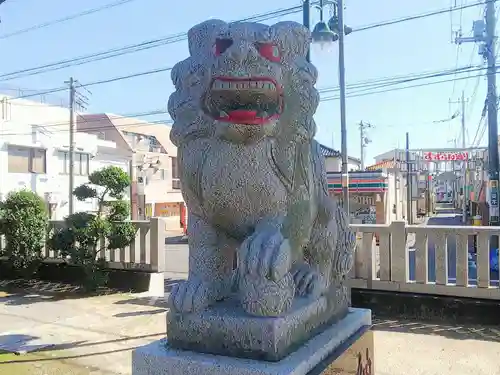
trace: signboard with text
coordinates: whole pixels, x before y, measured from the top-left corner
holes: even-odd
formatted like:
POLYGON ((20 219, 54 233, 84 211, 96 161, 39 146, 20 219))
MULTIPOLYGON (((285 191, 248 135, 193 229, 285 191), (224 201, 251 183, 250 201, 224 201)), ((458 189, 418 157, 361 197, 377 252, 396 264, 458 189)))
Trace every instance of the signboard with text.
POLYGON ((423 156, 424 160, 429 161, 467 161, 469 158, 469 153, 467 152, 424 152, 423 156))
POLYGON ((498 198, 499 193, 498 186, 499 182, 496 180, 492 180, 489 182, 490 188, 490 221, 497 222, 498 222, 499 210, 499 205, 498 198))

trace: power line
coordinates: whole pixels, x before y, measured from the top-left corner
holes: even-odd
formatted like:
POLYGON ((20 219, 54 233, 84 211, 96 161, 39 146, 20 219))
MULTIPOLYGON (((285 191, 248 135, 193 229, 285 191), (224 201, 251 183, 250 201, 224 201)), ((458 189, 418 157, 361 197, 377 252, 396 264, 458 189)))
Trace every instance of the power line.
MULTIPOLYGON (((172 66, 167 68, 162 68, 145 71, 123 76, 106 79, 83 84, 79 87, 89 87, 97 85, 109 83, 122 80, 149 75, 172 70, 172 66)), ((50 94, 67 90, 67 87, 61 87, 57 88, 51 89, 41 92, 34 93, 11 98, 11 100, 22 99, 42 95, 50 94)))
MULTIPOLYGON (((461 43, 457 43, 455 38, 454 44, 455 42, 456 46, 456 49, 455 66, 458 67, 460 54, 462 45, 461 43)), ((459 30, 456 34, 456 36, 462 37, 462 27, 463 13, 463 9, 460 10, 459 19, 459 30)), ((449 97, 453 97, 455 93, 456 85, 456 81, 454 81, 452 89, 452 93, 449 97)), ((461 0, 461 6, 465 5, 464 4, 464 0, 461 0)), ((453 34, 453 21, 451 24, 452 32, 453 34)), ((456 3, 455 1, 455 5, 456 7, 456 3)), ((454 13, 449 13, 452 14, 454 13)))
MULTIPOLYGON (((473 69, 475 67, 461 67, 457 69, 453 69, 437 71, 428 71, 406 75, 398 75, 391 77, 385 77, 377 79, 371 79, 348 84, 346 88, 351 89, 362 88, 363 92, 367 88, 373 89, 376 88, 380 88, 389 85, 394 85, 416 80, 421 79, 425 79, 453 74, 456 71, 466 72, 472 69, 476 72, 477 68, 473 69), (402 79, 405 77, 413 77, 410 79, 402 79)), ((82 87, 106 83, 139 76, 142 75, 151 74, 163 71, 170 70, 170 68, 166 68, 164 69, 160 69, 128 75, 90 83, 82 86, 82 87)), ((11 98, 6 97, 10 104, 22 106, 44 106, 44 104, 32 104, 15 102, 16 99, 23 99, 32 96, 42 95, 48 92, 53 92, 56 90, 67 90, 63 87, 61 88, 53 89, 43 92, 38 92, 28 95, 22 95, 17 97, 11 98)), ((152 111, 121 115, 124 117, 134 117, 166 113, 166 110, 155 110, 152 111)), ((321 93, 325 93, 337 91, 339 87, 326 87, 318 90, 321 93)), ((37 125, 44 126, 55 126, 68 125, 67 121, 60 123, 43 123, 37 125)))
POLYGON ((483 135, 484 137, 484 132, 486 128, 484 120, 485 120, 486 116, 481 116, 477 126, 475 134, 472 142, 471 145, 472 148, 477 147, 477 145, 481 142, 483 135), (481 135, 479 138, 479 134, 481 133, 481 135))
MULTIPOLYGON (((455 75, 469 72, 475 72, 487 69, 485 67, 479 67, 468 66, 466 67, 461 67, 456 69, 452 69, 441 71, 437 71, 426 73, 415 74, 413 77, 396 80, 390 78, 375 80, 370 83, 359 85, 347 85, 348 89, 358 88, 362 88, 362 92, 370 89, 386 87, 391 85, 407 83, 424 79, 435 78, 451 75, 455 75)), ((320 94, 339 90, 338 87, 333 87, 329 88, 326 88, 319 90, 320 94)))
MULTIPOLYGON (((488 74, 484 73, 478 75, 455 78, 445 80, 441 80, 433 82, 428 82, 420 84, 410 85, 402 87, 398 87, 381 90, 375 90, 368 92, 360 92, 348 93, 347 96, 348 98, 365 96, 402 90, 412 88, 423 87, 438 84, 452 82, 455 80, 460 80, 469 79, 482 76, 486 76, 488 74)), ((332 97, 321 98, 320 102, 327 101, 337 100, 340 98, 337 96, 330 96, 332 97)))
MULTIPOLYGON (((482 112, 476 129, 474 138, 471 144, 472 147, 476 147, 481 142, 485 132, 486 128, 486 124, 484 121, 486 117, 487 111, 487 103, 488 97, 484 103, 482 112)), ((474 87, 473 96, 474 101, 476 96, 478 86, 479 86, 480 79, 479 77, 474 87)), ((500 49, 498 49, 495 55, 495 59, 497 59, 500 53, 500 49)), ((500 13, 500 7, 496 13, 497 20, 500 13)), ((498 48, 498 44, 495 40, 494 42, 498 48)), ((486 8, 485 11, 486 13, 486 8)))
POLYGON ((433 11, 431 11, 412 16, 409 16, 396 19, 373 24, 355 28, 353 28, 353 32, 364 31, 380 27, 388 26, 404 22, 412 21, 434 16, 448 13, 478 6, 481 6, 485 4, 498 1, 499 0, 487 0, 485 1, 480 1, 451 8, 445 8, 433 11))
POLYGON ((85 16, 116 7, 129 3, 136 0, 120 0, 105 5, 67 16, 54 20, 45 22, 9 33, 0 35, 0 39, 5 39, 30 32, 72 20, 85 16))
MULTIPOLYGON (((167 119, 154 120, 150 121, 141 121, 139 118, 137 122, 134 122, 125 124, 109 125, 98 127, 78 127, 77 130, 78 133, 82 133, 89 132, 94 134, 104 130, 125 128, 134 127, 138 127, 145 126, 153 124, 164 125, 168 125, 172 124, 172 120, 167 118, 167 119)), ((32 134, 31 132, 21 133, 12 132, 8 133, 0 133, 0 137, 9 136, 28 135, 32 134)), ((69 128, 67 129, 52 129, 48 131, 49 134, 58 133, 65 133, 69 132, 69 128)), ((49 126, 36 125, 32 125, 35 127, 39 127, 42 131, 49 126)), ((81 122, 87 123, 103 121, 101 120, 91 121, 85 120, 81 122)), ((111 117, 111 119, 119 119, 122 117, 111 117)))
MULTIPOLYGON (((12 79, 21 78, 61 69, 71 66, 80 65, 124 55, 162 46, 182 41, 187 39, 187 32, 175 34, 165 37, 145 41, 135 44, 90 54, 46 64, 36 67, 24 69, 0 75, 0 81, 7 81, 12 79)), ((415 20, 468 8, 484 4, 483 2, 477 2, 450 9, 448 8, 406 17, 381 22, 374 24, 354 28, 353 32, 363 31, 409 21, 415 20)), ((302 11, 302 5, 278 10, 259 14, 234 22, 246 22, 250 21, 257 22, 262 22, 267 20, 300 12, 302 11)), ((485 2, 496 1, 498 0, 488 0, 485 2)), ((318 3, 314 1, 313 5, 318 3)))
MULTIPOLYGON (((146 111, 122 114, 119 115, 106 113, 105 115, 110 119, 131 118, 135 118, 166 114, 169 112, 165 109, 153 109, 146 111)), ((64 121, 62 122, 58 122, 42 123, 34 124, 34 125, 45 128, 50 128, 70 125, 68 121, 64 121)), ((79 113, 78 116, 86 123, 100 122, 104 118, 88 119, 83 117, 84 114, 79 113)), ((167 122, 173 122, 170 118, 167 122)), ((0 132, 0 136, 4 134, 0 132)))
MULTIPOLYGON (((61 69, 72 66, 76 66, 120 56, 179 42, 187 39, 187 32, 183 32, 160 38, 149 40, 134 44, 107 50, 102 52, 89 54, 42 65, 37 67, 28 68, 0 75, 0 81, 5 81, 30 76, 61 69)), ((303 6, 292 7, 254 15, 241 20, 233 21, 233 23, 240 22, 260 22, 279 17, 300 12, 303 6)))
MULTIPOLYGON (((383 90, 373 90, 369 92, 360 92, 348 93, 346 97, 355 97, 375 94, 396 91, 400 90, 431 85, 449 82, 456 80, 470 79, 479 76, 485 76, 485 73, 474 76, 470 77, 470 76, 445 80, 440 80, 433 82, 428 82, 421 84, 410 85, 402 87, 391 88, 383 90)), ((138 116, 143 116, 156 114, 165 113, 164 111, 160 110, 153 110, 155 111, 146 112, 138 114, 138 116)), ((42 124, 36 125, 41 127, 60 126, 67 125, 67 123, 57 123, 55 124, 42 124)), ((329 101, 339 99, 335 95, 330 97, 324 97, 320 99, 320 102, 329 101)), ((21 133, 0 133, 0 135, 21 135, 21 133)), ((95 131, 100 129, 98 128, 92 127, 85 130, 91 130, 95 131)), ((171 120, 162 120, 158 122, 164 123, 167 122, 171 122, 171 120)), ((140 122, 139 125, 147 125, 148 122, 140 122)), ((86 120, 86 122, 94 122, 91 120, 86 120)), ((132 124, 125 124, 122 126, 128 126, 132 124)), ((94 121, 100 121, 103 119, 97 119, 94 121)), ((80 131, 84 130, 84 128, 81 128, 80 131)), ((119 117, 127 117, 126 115, 119 117)), ((393 83, 397 85, 397 82, 393 83)), ((66 129, 61 131, 67 131, 66 129)), ((129 115, 128 117, 133 117, 129 115)))
MULTIPOLYGON (((83 87, 87 87, 114 82, 122 80, 164 72, 172 70, 172 67, 167 67, 140 72, 123 76, 106 79, 92 82, 80 85, 83 87)), ((11 98, 11 100, 22 99, 42 95, 50 94, 67 90, 67 87, 63 86, 57 88, 35 93, 23 95, 17 97, 11 98)), ((456 70, 452 70, 433 74, 422 77, 411 78, 397 81, 398 84, 403 83, 415 81, 415 80, 431 78, 453 74, 456 70)), ((394 82, 375 82, 372 88, 378 88, 395 84, 394 82)), ((323 93, 338 90, 338 88, 326 88, 322 91, 323 93)), ((463 68, 459 68, 460 71, 470 71, 471 67, 465 67, 463 68)), ((485 68, 474 68, 472 71, 484 69, 485 68)), ((355 86, 348 86, 348 88, 355 88, 355 86)))

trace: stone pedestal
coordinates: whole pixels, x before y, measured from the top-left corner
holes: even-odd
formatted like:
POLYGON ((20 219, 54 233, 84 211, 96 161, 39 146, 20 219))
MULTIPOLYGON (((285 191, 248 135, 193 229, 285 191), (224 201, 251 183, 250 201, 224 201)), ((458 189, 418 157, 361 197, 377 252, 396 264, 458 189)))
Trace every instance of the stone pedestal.
MULTIPOLYGON (((344 373, 336 364, 337 359, 347 352, 350 359, 349 363, 356 363, 351 366, 357 366, 359 362, 362 366, 366 366, 363 361, 366 355, 370 356, 370 350, 349 353, 349 349, 359 336, 371 326, 371 311, 363 309, 350 309, 348 314, 341 320, 329 326, 280 361, 272 362, 200 353, 191 351, 172 349, 169 345, 167 340, 161 340, 135 350, 132 357, 133 375, 276 375, 317 375, 325 373, 331 369, 337 374, 347 374, 355 370, 347 369, 344 373), (358 356, 362 354, 361 363, 358 356)), ((209 340, 211 339, 200 335, 199 340, 209 340)), ((369 359, 371 367, 373 359, 369 359)))
POLYGON ((332 308, 325 297, 314 300, 307 298, 296 298, 290 311, 280 317, 262 317, 252 316, 244 312, 239 302, 231 299, 219 303, 200 313, 180 314, 170 311, 167 317, 167 336, 171 348, 225 356, 268 361, 279 361, 294 351, 307 341, 330 325, 345 317, 348 311, 347 304, 332 308))

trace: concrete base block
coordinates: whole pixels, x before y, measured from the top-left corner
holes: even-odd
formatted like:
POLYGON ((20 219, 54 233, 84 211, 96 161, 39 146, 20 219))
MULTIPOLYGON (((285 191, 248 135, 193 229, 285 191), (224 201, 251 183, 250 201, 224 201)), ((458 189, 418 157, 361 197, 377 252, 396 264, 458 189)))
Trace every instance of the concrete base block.
MULTIPOLYGON (((331 362, 342 353, 348 350, 349 345, 342 347, 348 342, 361 330, 371 326, 371 311, 363 309, 350 309, 348 315, 337 323, 333 324, 308 341, 297 350, 278 362, 270 362, 198 353, 190 351, 178 350, 170 348, 167 340, 161 340, 134 350, 132 356, 132 375, 138 375, 274 375, 305 375, 314 374, 318 368, 325 368, 325 361, 331 362)), ((335 372, 342 375, 344 372, 335 372)))
POLYGON ((162 273, 151 273, 149 282, 148 295, 152 297, 164 297, 165 293, 165 286, 164 288, 165 283, 164 274, 162 273))
POLYGON ((258 317, 247 314, 236 299, 229 299, 215 304, 211 307, 199 313, 181 314, 169 310, 167 317, 167 334, 170 348, 210 354, 266 361, 278 361, 284 358, 328 326, 337 322, 346 316, 348 312, 347 299, 344 306, 339 305, 332 308, 325 297, 314 300, 303 298, 296 298, 290 311, 278 317, 258 317))

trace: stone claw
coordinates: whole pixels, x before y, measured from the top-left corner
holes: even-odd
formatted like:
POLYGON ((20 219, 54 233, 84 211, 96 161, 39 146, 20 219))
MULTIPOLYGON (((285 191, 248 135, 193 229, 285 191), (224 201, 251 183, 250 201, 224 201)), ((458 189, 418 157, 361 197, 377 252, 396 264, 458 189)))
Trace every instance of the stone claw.
POLYGON ((308 296, 319 297, 324 291, 325 287, 320 274, 314 270, 307 264, 303 264, 293 269, 292 274, 296 288, 296 296, 308 296))
POLYGON ((169 296, 168 305, 174 311, 185 313, 201 311, 216 301, 207 283, 204 283, 200 280, 193 278, 180 282, 173 287, 169 296))
POLYGON ((283 237, 278 228, 274 230, 269 230, 259 231, 245 240, 240 248, 239 265, 239 273, 246 274, 256 275, 267 278, 274 281, 279 281, 288 273, 291 267, 291 251, 289 241, 283 237))

